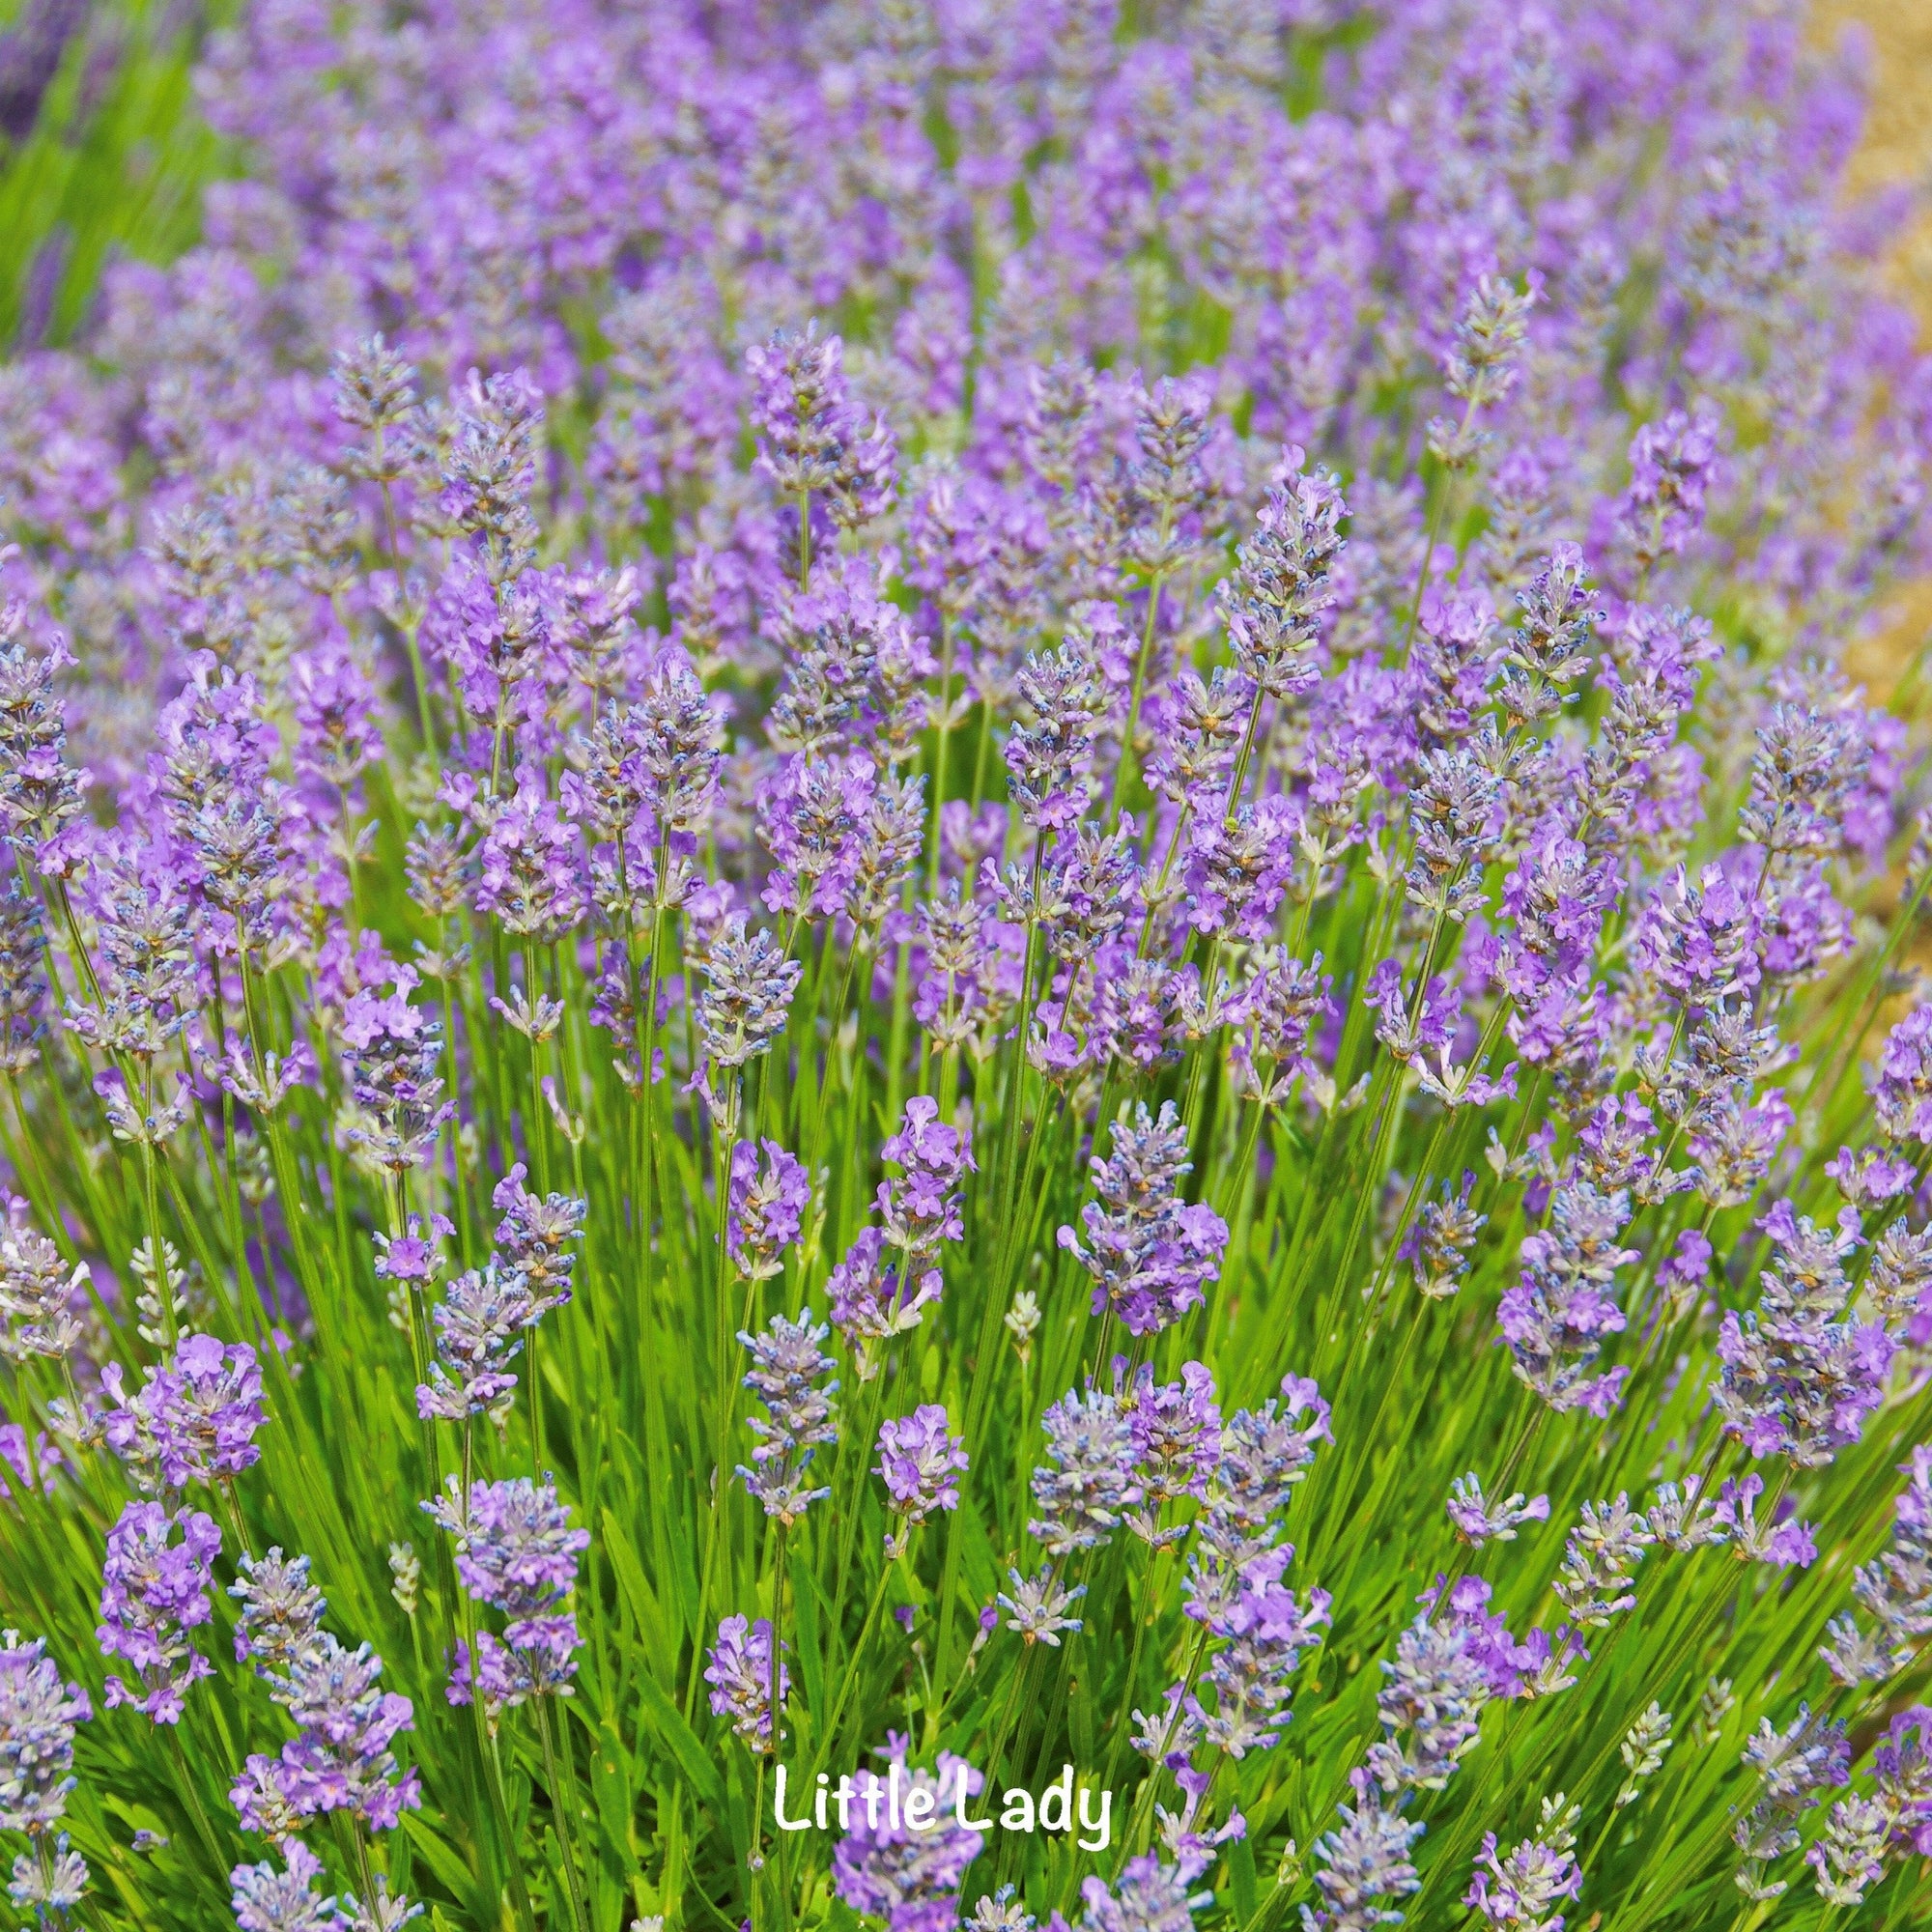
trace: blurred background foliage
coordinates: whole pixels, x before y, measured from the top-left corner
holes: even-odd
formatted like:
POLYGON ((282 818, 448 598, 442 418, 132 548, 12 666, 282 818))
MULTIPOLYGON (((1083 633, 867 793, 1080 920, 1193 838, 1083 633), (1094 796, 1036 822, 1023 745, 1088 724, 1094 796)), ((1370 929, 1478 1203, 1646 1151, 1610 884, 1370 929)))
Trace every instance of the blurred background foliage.
POLYGON ((198 234, 202 186, 231 164, 228 154, 195 110, 191 70, 206 33, 232 10, 233 0, 0 0, 0 341, 16 349, 62 343, 82 326, 104 266, 117 256, 165 262, 191 245, 198 234))
MULTIPOLYGON (((243 0, 0 0, 0 345, 13 348, 63 344, 80 330, 103 268, 118 255, 158 262, 174 258, 198 239, 201 189, 237 160, 197 113, 191 72, 202 43, 243 0)), ((1932 0, 1813 0, 1818 40, 1833 43, 1848 28, 1865 35, 1871 53, 1872 96, 1864 137, 1849 177, 1856 192, 1900 187, 1916 189, 1919 206, 1889 250, 1892 283, 1932 335, 1932 120, 1925 107, 1932 79, 1932 0)))

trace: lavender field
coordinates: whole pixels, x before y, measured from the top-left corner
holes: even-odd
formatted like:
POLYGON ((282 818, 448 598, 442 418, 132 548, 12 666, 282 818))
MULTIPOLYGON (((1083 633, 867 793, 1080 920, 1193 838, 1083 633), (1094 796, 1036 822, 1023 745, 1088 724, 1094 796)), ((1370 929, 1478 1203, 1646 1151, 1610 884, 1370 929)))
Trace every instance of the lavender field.
POLYGON ((1916 654, 1875 694, 1855 676, 1931 561, 1932 370, 1880 267, 1916 206, 1849 184, 1866 83, 1791 0, 1205 0, 242 3, 208 21, 131 11, 112 67, 63 54, 11 169, 14 355, 0 373, 0 1818, 17 1923, 105 1932, 1664 1932, 1918 1926, 1932 1903, 1932 997, 1919 916, 1932 884, 1932 708, 1916 654))

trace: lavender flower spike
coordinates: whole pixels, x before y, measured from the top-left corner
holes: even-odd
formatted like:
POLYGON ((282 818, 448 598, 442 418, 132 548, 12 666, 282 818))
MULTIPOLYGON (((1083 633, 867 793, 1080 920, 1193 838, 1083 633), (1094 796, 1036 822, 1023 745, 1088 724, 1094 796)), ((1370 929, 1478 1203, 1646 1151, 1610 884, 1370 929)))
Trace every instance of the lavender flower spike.
POLYGON ((727 1243, 738 1271, 748 1280, 771 1279, 782 1270, 781 1253, 798 1241, 811 1190, 804 1166, 773 1139, 763 1141, 764 1162, 760 1170, 758 1146, 740 1141, 731 1152, 727 1243))
POLYGON ((461 1422, 503 1403, 517 1387, 518 1378, 507 1366, 522 1352, 525 1336, 538 1310, 527 1278, 522 1271, 505 1270, 494 1255, 482 1266, 455 1278, 432 1312, 437 1358, 429 1367, 429 1381, 414 1390, 419 1418, 461 1422))
POLYGON ((465 1498, 451 1477, 446 1497, 423 1503, 422 1508, 456 1538, 458 1577, 470 1596, 504 1614, 511 1682, 516 1694, 569 1694, 579 1638, 574 1614, 559 1607, 575 1588, 578 1557, 589 1545, 589 1533, 574 1526, 552 1480, 536 1483, 527 1478, 473 1483, 465 1498))
POLYGON ((1130 1121, 1124 1110, 1114 1125, 1114 1152, 1090 1163, 1098 1199, 1082 1209, 1081 1219, 1090 1246, 1084 1249, 1072 1227, 1062 1226, 1057 1239, 1094 1279, 1093 1313, 1111 1309, 1133 1336, 1151 1334, 1169 1326, 1204 1299, 1203 1285, 1214 1277, 1229 1234, 1225 1222, 1208 1206, 1184 1204, 1178 1193, 1181 1178, 1190 1171, 1184 1130, 1172 1101, 1163 1102, 1157 1120, 1139 1102, 1130 1121))
POLYGON ((74 1728, 94 1716, 88 1696, 76 1684, 64 1684, 41 1638, 21 1642, 18 1633, 9 1630, 0 1636, 0 1829, 23 1832, 38 1846, 59 1823, 75 1781, 72 1773, 74 1728))
MULTIPOLYGON (((766 1618, 750 1625, 742 1614, 722 1619, 715 1643, 708 1649, 704 1681, 712 1686, 709 1701, 713 1714, 728 1718, 736 1734, 759 1753, 772 1750, 772 1627, 766 1618)), ((782 1706, 789 1690, 789 1673, 781 1660, 778 1668, 777 1703, 782 1706)))
POLYGON ((708 1060, 717 1067, 734 1071, 768 1049, 783 1026, 787 1009, 803 971, 797 962, 787 959, 768 932, 748 933, 745 915, 734 914, 710 943, 703 959, 707 982, 696 1003, 697 1023, 708 1060))
POLYGON ((882 1423, 878 1442, 880 1460, 874 1470, 885 1483, 892 1509, 903 1527, 888 1534, 888 1557, 898 1554, 905 1531, 924 1521, 934 1511, 957 1509, 960 1498, 956 1477, 969 1466, 963 1439, 950 1434, 948 1413, 941 1404, 923 1405, 907 1417, 882 1423))
POLYGON ((98 1635, 103 1653, 125 1660, 136 1675, 133 1685, 111 1673, 105 1680, 106 1707, 133 1706, 157 1722, 180 1723, 185 1690, 213 1671, 207 1658, 190 1643, 187 1633, 211 1619, 212 1560, 220 1548, 221 1533, 212 1518, 197 1511, 172 1514, 156 1502, 128 1502, 108 1536, 98 1635))
POLYGON ((1564 1932, 1565 1916, 1551 1908, 1580 1892, 1583 1875, 1575 1857, 1576 1828, 1582 1812, 1560 1792, 1542 1801, 1539 1830, 1504 1856, 1498 1856, 1496 1833, 1485 1833, 1478 1867, 1464 1899, 1490 1925, 1521 1928, 1521 1932, 1564 1932))
POLYGON ((1401 1918, 1382 1902, 1417 1891, 1421 1882, 1408 1851, 1426 1828, 1421 1823, 1404 1818, 1398 1809, 1385 1807, 1371 1775, 1358 1767, 1349 1777, 1357 1802, 1339 1805, 1341 1824, 1316 1841, 1315 1854, 1321 1866, 1313 1876, 1323 1900, 1320 1911, 1303 1908, 1304 1932, 1365 1932, 1401 1918))
POLYGON ((1452 1481, 1450 1499, 1445 1507, 1460 1539, 1478 1548, 1491 1540, 1515 1541, 1520 1525, 1530 1520, 1548 1520, 1550 1505, 1547 1494, 1527 1500, 1520 1492, 1499 1502, 1485 1500, 1478 1476, 1472 1471, 1452 1481))
POLYGON ((753 1354, 753 1364, 743 1382, 758 1395, 768 1414, 748 1424, 759 1440, 753 1450, 752 1466, 739 1465, 737 1472, 770 1516, 789 1527, 802 1518, 811 1503, 831 1494, 829 1488, 807 1488, 807 1473, 818 1448, 838 1440, 833 1397, 839 1383, 825 1379, 837 1362, 818 1348, 830 1331, 824 1323, 813 1324, 809 1312, 795 1321, 777 1315, 761 1335, 740 1334, 739 1340, 753 1354))
POLYGON ((314 1892, 314 1881, 324 1873, 322 1863, 301 1840, 290 1837, 283 1845, 284 1868, 278 1871, 270 1861, 236 1866, 231 1873, 232 1906, 239 1932, 327 1932, 342 1922, 337 1916, 337 1900, 314 1892))
MULTIPOLYGON (((952 1753, 942 1752, 933 1770, 906 1765, 907 1740, 895 1733, 886 1749, 903 1796, 897 1818, 856 1806, 852 1827, 833 1849, 833 1887, 839 1899, 853 1910, 883 1920, 889 1932, 949 1932, 959 1923, 960 1888, 968 1868, 984 1844, 983 1833, 964 1827, 952 1803, 961 1789, 970 1799, 983 1788, 984 1775, 952 1753), (903 1801, 923 1793, 929 1823, 917 1829, 908 1821, 903 1801)), ((885 1781, 867 1770, 856 1779, 862 1791, 885 1781)))

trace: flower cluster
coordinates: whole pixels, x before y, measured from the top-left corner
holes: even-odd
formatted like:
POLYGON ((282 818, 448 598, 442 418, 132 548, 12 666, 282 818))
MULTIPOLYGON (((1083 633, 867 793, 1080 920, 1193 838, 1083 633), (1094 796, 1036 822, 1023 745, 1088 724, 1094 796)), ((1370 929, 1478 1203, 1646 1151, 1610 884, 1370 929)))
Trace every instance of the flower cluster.
POLYGON ((529 1696, 570 1695, 581 1638, 574 1611, 562 1606, 576 1587, 578 1559, 590 1543, 588 1532, 574 1526, 552 1480, 538 1483, 520 1477, 497 1482, 473 1482, 465 1492, 451 1477, 446 1495, 422 1504, 426 1513, 454 1538, 456 1575, 471 1599, 502 1613, 506 1621, 500 1639, 489 1632, 478 1633, 474 1664, 466 1646, 459 1654, 446 1690, 451 1703, 468 1703, 478 1681, 496 1704, 515 1704, 529 1696))
POLYGON ((212 1562, 221 1546, 221 1532, 209 1516, 192 1510, 172 1514, 160 1502, 128 1502, 108 1536, 100 1594, 99 1640, 104 1655, 122 1659, 136 1675, 133 1685, 113 1673, 104 1680, 107 1708, 131 1705, 158 1723, 180 1724, 185 1690, 213 1673, 209 1659, 191 1643, 188 1633, 212 1620, 212 1562))
POLYGON ((1073 1227, 1061 1227, 1057 1239, 1094 1279, 1094 1312, 1115 1315, 1130 1335, 1142 1336, 1170 1326, 1204 1299, 1204 1285, 1214 1278, 1229 1231, 1219 1215, 1204 1204, 1188 1204, 1179 1197, 1179 1183, 1191 1167, 1185 1156, 1186 1137, 1171 1100, 1152 1118, 1144 1104, 1114 1122, 1112 1155, 1091 1162, 1096 1200, 1083 1208, 1080 1221, 1090 1246, 1083 1248, 1073 1227))

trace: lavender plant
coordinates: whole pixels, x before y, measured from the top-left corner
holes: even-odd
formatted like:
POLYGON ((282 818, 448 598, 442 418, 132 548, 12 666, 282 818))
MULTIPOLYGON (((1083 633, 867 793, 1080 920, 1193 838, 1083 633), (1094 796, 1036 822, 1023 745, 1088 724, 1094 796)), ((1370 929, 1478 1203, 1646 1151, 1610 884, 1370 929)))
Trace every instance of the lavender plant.
POLYGON ((1896 210, 1844 200, 1859 85, 1780 0, 1281 0, 1279 5, 715 4, 324 10, 256 3, 208 47, 201 95, 243 171, 207 195, 204 243, 170 269, 114 269, 83 344, 0 377, 0 1808, 19 1921, 54 1928, 669 1928, 1330 1932, 1402 1923, 1640 1931, 1921 1920, 1932 1906, 1932 1002, 1916 964, 1931 867, 1921 669, 1863 686, 1898 583, 1932 560, 1921 476, 1932 376, 1870 266, 1896 210))

